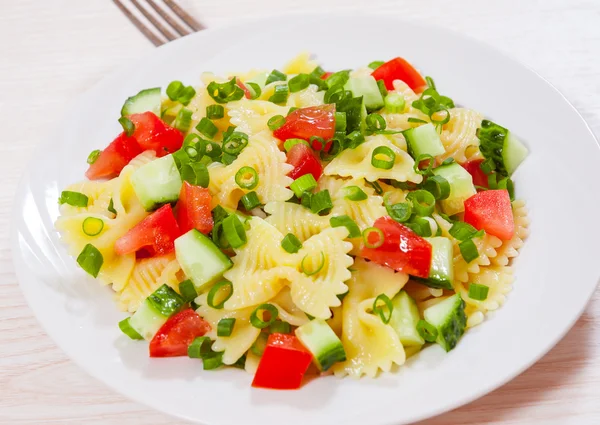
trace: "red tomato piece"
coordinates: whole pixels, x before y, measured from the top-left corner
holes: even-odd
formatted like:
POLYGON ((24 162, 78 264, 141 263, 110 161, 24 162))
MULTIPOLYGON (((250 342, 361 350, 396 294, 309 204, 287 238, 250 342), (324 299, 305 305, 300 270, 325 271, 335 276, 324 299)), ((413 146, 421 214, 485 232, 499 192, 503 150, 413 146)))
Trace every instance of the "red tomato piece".
POLYGON ((480 192, 466 200, 464 203, 465 208, 464 221, 479 230, 483 229, 487 233, 498 237, 503 240, 510 240, 514 235, 515 230, 513 213, 509 194, 507 190, 489 190, 480 192))
POLYGON ((195 186, 185 181, 182 186, 179 199, 177 205, 177 219, 181 233, 185 233, 194 228, 207 235, 213 228, 213 219, 211 213, 211 196, 208 189, 200 186, 195 186))
POLYGON ((412 89, 416 91, 426 85, 426 82, 417 70, 403 58, 397 57, 383 64, 372 72, 372 76, 377 80, 383 80, 387 89, 392 90, 394 89, 393 82, 395 80, 402 80, 412 89))
POLYGON ((313 136, 321 137, 325 140, 331 139, 335 133, 335 104, 327 104, 329 105, 316 106, 297 109, 287 116, 283 125, 273 132, 274 136, 283 141, 294 138, 298 138, 308 141, 313 136))
POLYGON ((173 152, 181 148, 184 138, 182 133, 178 130, 169 126, 165 123, 157 116, 151 112, 145 112, 140 114, 133 114, 128 117, 135 124, 135 129, 133 136, 143 150, 154 150, 159 158, 173 152))
POLYGON ((135 252, 144 248, 153 256, 166 254, 170 252, 174 249, 174 240, 182 234, 174 215, 171 206, 168 204, 163 206, 137 224, 124 235, 115 242, 115 252, 119 255, 123 255, 135 252))
POLYGON ((93 164, 91 164, 86 173, 86 177, 92 180, 104 178, 111 178, 117 176, 126 165, 135 157, 143 151, 138 144, 134 137, 129 137, 123 132, 107 147, 105 148, 93 164))
POLYGON ((252 97, 252 93, 242 81, 238 78, 236 80, 236 84, 243 90, 247 99, 251 99, 252 97))
POLYGON ((294 180, 306 174, 311 173, 317 182, 323 173, 323 168, 321 163, 311 148, 302 143, 295 144, 287 154, 287 163, 291 164, 295 168, 287 175, 294 180))
POLYGON ((151 341, 149 347, 150 357, 163 357, 186 356, 189 345, 193 342, 196 337, 203 336, 212 329, 210 324, 201 318, 196 312, 191 309, 185 309, 174 315, 169 318, 158 331, 151 341))
POLYGON ((474 160, 462 164, 463 168, 470 173, 473 179, 473 185, 482 187, 489 188, 488 183, 488 177, 482 169, 481 171, 480 164, 485 160, 474 160))
POLYGON ((370 248, 364 247, 361 251, 361 256, 381 265, 387 266, 397 271, 403 272, 417 277, 428 278, 430 271, 432 256, 432 248, 431 244, 421 237, 405 226, 395 221, 390 217, 386 216, 376 220, 374 226, 382 231, 384 235, 384 240, 382 245, 377 248, 370 248))
POLYGON ((320 78, 323 80, 325 80, 334 73, 332 72, 325 72, 320 78))
POLYGON ((300 388, 303 377, 312 362, 313 356, 300 342, 295 336, 287 334, 274 333, 269 336, 266 347, 253 380, 252 386, 271 389, 296 389, 300 388))

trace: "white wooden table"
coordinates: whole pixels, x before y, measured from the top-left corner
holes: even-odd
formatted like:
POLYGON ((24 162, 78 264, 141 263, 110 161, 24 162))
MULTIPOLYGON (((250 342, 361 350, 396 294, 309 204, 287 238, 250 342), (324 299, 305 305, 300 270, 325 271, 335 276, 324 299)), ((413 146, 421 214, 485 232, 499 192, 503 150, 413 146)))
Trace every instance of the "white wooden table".
MULTIPOLYGON (((126 19, 109 0, 0 0, 0 168, 2 175, 0 182, 0 424, 135 424, 156 425, 182 423, 126 399, 92 378, 70 361, 43 331, 22 296, 14 273, 9 246, 11 204, 20 175, 35 147, 63 116, 69 101, 116 67, 155 48, 126 19)), ((299 2, 288 0, 179 0, 182 5, 208 27, 222 26, 244 20, 291 10, 371 10, 452 28, 502 49, 533 68, 555 85, 574 103, 596 133, 600 136, 600 0, 306 0, 299 2)), ((546 424, 575 425, 600 424, 600 296, 598 292, 583 316, 564 340, 537 364, 507 385, 475 402, 440 417, 427 421, 421 425, 474 424, 546 424)), ((590 220, 590 225, 597 225, 594 211, 573 219, 590 220)), ((565 139, 565 161, 576 163, 576 152, 570 156, 565 139)), ((565 282, 566 287, 576 288, 577 282, 565 282)))

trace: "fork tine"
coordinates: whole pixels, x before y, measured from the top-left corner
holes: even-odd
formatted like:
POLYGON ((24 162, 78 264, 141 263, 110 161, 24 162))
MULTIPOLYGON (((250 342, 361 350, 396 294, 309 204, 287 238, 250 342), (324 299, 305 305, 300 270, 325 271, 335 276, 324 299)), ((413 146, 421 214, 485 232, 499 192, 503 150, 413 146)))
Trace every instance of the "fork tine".
POLYGON ((132 4, 158 29, 160 33, 161 33, 170 41, 174 40, 178 37, 169 30, 162 24, 139 3, 138 0, 131 0, 132 4))
POLYGON ((177 15, 191 28, 195 31, 200 31, 204 29, 203 25, 201 24, 194 18, 182 9, 172 0, 164 0, 165 4, 177 15))
POLYGON ((156 46, 159 46, 166 43, 158 37, 150 30, 139 20, 122 4, 120 0, 113 0, 113 1, 121 11, 138 29, 148 39, 156 46))
POLYGON ((184 36, 190 34, 190 31, 181 25, 167 13, 153 0, 146 0, 154 10, 172 27, 181 35, 184 36))

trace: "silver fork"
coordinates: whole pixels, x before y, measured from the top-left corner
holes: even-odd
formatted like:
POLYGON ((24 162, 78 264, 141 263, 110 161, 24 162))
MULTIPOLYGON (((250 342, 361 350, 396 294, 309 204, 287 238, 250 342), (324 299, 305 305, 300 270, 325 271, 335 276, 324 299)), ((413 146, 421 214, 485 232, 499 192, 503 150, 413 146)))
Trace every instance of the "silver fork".
POLYGON ((144 17, 147 23, 145 23, 137 17, 129 8, 125 6, 126 1, 120 0, 113 0, 114 2, 125 15, 155 46, 159 46, 168 42, 189 34, 202 30, 204 26, 186 12, 172 0, 163 0, 165 7, 161 5, 154 0, 130 0, 130 2, 144 17), (154 10, 158 16, 162 17, 162 21, 154 14, 150 12, 150 8, 154 10), (178 21, 175 16, 181 20, 178 21))

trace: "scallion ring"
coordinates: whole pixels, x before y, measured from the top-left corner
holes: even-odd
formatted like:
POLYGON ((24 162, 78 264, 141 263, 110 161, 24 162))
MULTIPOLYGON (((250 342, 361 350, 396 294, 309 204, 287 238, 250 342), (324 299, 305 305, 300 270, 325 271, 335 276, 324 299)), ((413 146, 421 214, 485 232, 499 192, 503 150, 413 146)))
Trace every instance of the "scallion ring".
POLYGON ((371 249, 376 249, 382 246, 385 240, 385 236, 382 230, 376 227, 369 227, 363 231, 363 238, 365 247, 371 249), (371 237, 375 235, 375 238, 371 237))
POLYGON ((97 150, 93 150, 89 155, 87 159, 87 163, 91 165, 94 164, 102 152, 101 150, 95 149, 97 150))
POLYGON ((273 323, 277 320, 278 316, 278 310, 275 306, 271 304, 266 303, 260 305, 251 313, 250 318, 251 323, 255 328, 262 329, 269 327, 273 323), (264 317, 265 313, 267 313, 269 317, 265 322, 264 317), (262 318, 258 316, 261 314, 262 318))
POLYGON ((435 342, 437 338, 438 334, 438 330, 432 325, 428 322, 424 320, 419 320, 416 328, 419 334, 425 341, 430 342, 435 342))
POLYGON ((82 231, 88 236, 96 236, 101 233, 104 227, 104 222, 102 219, 95 217, 87 217, 82 223, 82 231))
POLYGON ((445 178, 440 175, 434 175, 429 177, 423 185, 424 189, 428 191, 433 194, 434 198, 439 201, 443 200, 448 198, 450 194, 450 184, 445 178))
POLYGON ((430 216, 433 212, 435 208, 436 200, 432 194, 426 190, 417 190, 409 193, 407 197, 412 203, 414 211, 420 216, 430 216))
POLYGON ((211 308, 218 309, 223 309, 226 302, 233 294, 233 283, 227 280, 222 280, 215 284, 210 290, 207 296, 207 303, 211 308), (225 296, 221 295, 223 297, 219 303, 215 304, 215 298, 219 294, 221 294, 225 292, 225 296))
POLYGON ((298 92, 305 89, 309 87, 310 81, 310 76, 307 74, 299 74, 289 80, 288 84, 290 93, 298 92))
POLYGON ((250 92, 251 96, 250 95, 250 100, 254 100, 260 97, 262 93, 261 87, 256 83, 250 82, 245 83, 245 84, 247 88, 250 92))
POLYGON ((373 303, 372 312, 380 317, 383 323, 387 325, 390 321, 393 313, 394 308, 391 300, 387 295, 382 293, 376 297, 373 303), (387 312, 380 304, 381 301, 387 308, 387 312))
POLYGON ((257 171, 253 168, 248 166, 244 166, 238 170, 235 176, 235 181, 237 185, 243 189, 252 190, 258 186, 259 180, 257 171))
POLYGON ((313 261, 313 257, 308 254, 304 256, 301 262, 300 266, 301 270, 305 275, 310 276, 314 275, 320 272, 323 268, 325 264, 325 255, 323 251, 320 251, 320 255, 319 262, 316 266, 311 268, 308 263, 312 266, 313 261))
POLYGON ((247 237, 244 226, 239 218, 237 214, 232 214, 226 218, 222 222, 223 228, 223 232, 225 237, 232 248, 239 248, 246 244, 247 240, 247 237))
POLYGON ((380 114, 376 113, 372 113, 366 116, 366 125, 367 131, 374 133, 378 131, 382 131, 386 129, 386 122, 384 118, 380 114))
POLYGON ((418 174, 427 176, 432 174, 433 167, 435 160, 433 156, 429 154, 421 154, 415 159, 415 163, 413 167, 414 171, 418 174), (425 169, 420 168, 421 162, 428 161, 425 169))
POLYGON ((371 163, 373 167, 386 170, 393 168, 396 157, 396 155, 392 149, 387 146, 378 146, 373 150, 372 154, 371 163), (385 159, 381 159, 380 156, 386 157, 385 159))
POLYGON ((353 201, 360 201, 368 199, 368 195, 359 187, 357 186, 348 186, 343 189, 345 193, 345 194, 344 198, 353 201))
POLYGON ((285 119, 286 118, 281 115, 275 115, 268 120, 267 123, 268 128, 272 131, 276 130, 285 124, 285 119))

